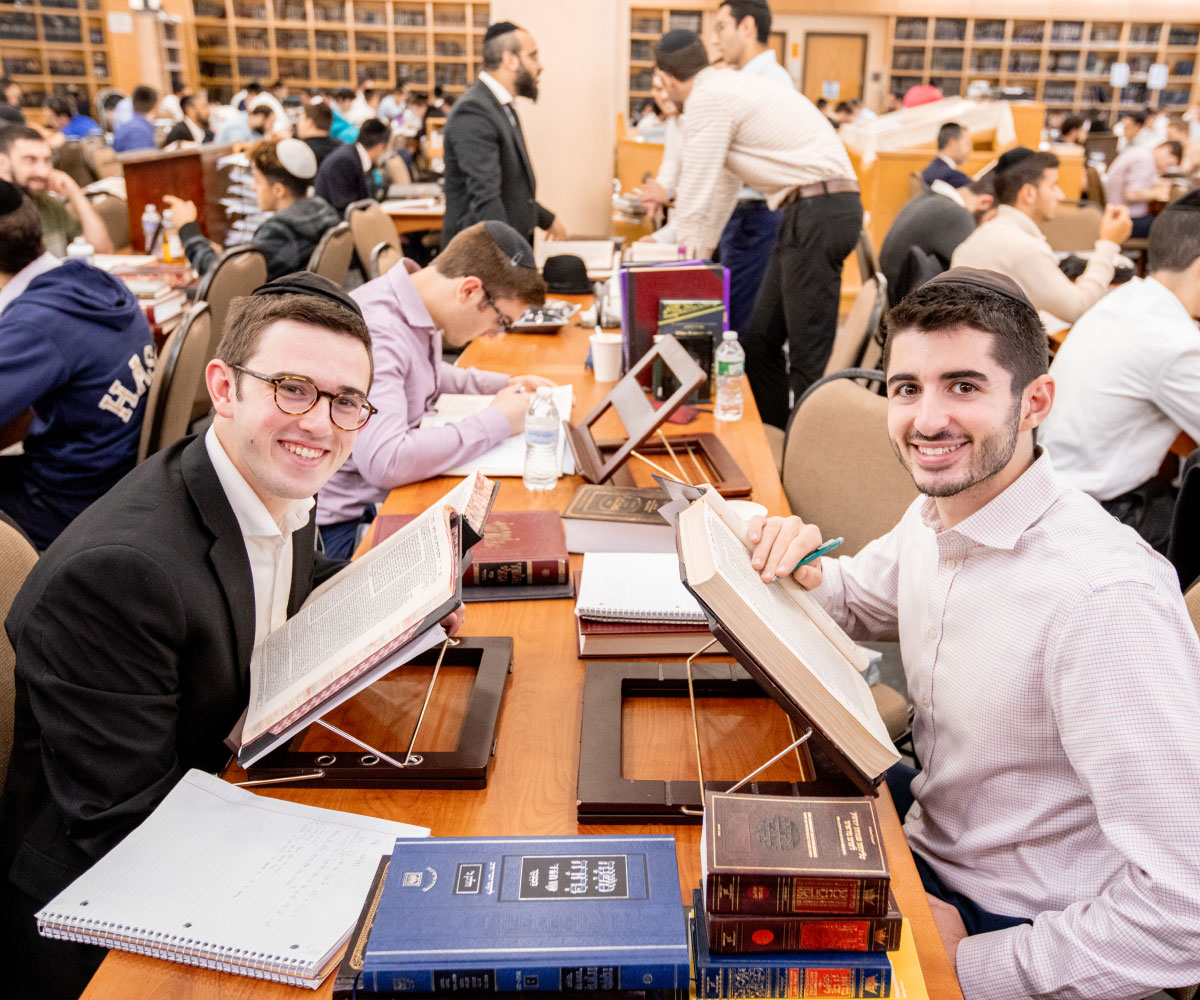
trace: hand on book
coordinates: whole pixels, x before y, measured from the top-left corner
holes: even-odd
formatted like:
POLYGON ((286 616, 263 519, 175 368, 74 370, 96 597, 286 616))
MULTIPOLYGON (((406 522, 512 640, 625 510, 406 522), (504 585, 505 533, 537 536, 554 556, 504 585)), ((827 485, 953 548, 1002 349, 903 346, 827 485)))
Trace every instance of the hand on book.
POLYGON ((454 637, 460 629, 463 623, 465 616, 465 607, 460 605, 457 609, 441 621, 440 624, 449 637, 454 637))
POLYGON ((516 375, 509 377, 506 385, 510 387, 515 386, 527 392, 535 392, 538 387, 543 386, 553 388, 557 385, 553 381, 547 378, 529 374, 524 375, 516 375))
MULTIPOLYGON (((787 576, 803 557, 821 545, 823 540, 820 530, 814 525, 805 523, 797 516, 764 518, 757 515, 748 522, 747 533, 750 541, 756 545, 751 555, 752 566, 768 584, 778 577, 787 576)), ((819 585, 823 579, 820 559, 795 571, 794 579, 807 590, 819 585)))

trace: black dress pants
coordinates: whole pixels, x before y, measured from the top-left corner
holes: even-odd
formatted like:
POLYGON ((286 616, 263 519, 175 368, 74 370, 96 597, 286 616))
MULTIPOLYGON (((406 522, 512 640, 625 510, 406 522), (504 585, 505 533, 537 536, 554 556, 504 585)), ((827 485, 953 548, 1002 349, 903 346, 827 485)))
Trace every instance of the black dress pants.
POLYGON ((746 373, 762 418, 766 423, 785 428, 791 407, 789 392, 798 399, 805 389, 823 375, 837 330, 843 264, 856 245, 862 226, 862 207, 858 192, 847 192, 800 199, 785 206, 782 224, 756 299, 749 329, 743 343, 746 354, 746 373), (783 354, 783 344, 787 342, 791 368, 783 354))

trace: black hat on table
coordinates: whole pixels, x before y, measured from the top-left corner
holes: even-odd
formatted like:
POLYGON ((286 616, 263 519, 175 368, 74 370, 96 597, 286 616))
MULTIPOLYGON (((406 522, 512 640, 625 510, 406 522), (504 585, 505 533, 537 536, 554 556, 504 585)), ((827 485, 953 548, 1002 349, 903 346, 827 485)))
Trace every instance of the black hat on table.
POLYGON ((593 291, 583 259, 575 255, 563 254, 548 258, 543 268, 543 276, 547 285, 548 291, 569 294, 584 294, 593 291))

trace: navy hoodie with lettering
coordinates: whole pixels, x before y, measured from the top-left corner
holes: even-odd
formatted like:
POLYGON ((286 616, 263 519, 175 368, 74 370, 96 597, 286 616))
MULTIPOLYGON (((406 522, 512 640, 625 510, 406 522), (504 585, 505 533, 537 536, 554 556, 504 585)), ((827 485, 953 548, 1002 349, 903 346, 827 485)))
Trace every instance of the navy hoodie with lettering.
POLYGON ((35 413, 20 460, 1 459, 0 508, 10 514, 42 550, 80 513, 135 465, 147 389, 156 359, 151 331, 135 297, 122 281, 81 261, 69 260, 36 278, 0 315, 0 425, 6 424, 31 406, 35 413))

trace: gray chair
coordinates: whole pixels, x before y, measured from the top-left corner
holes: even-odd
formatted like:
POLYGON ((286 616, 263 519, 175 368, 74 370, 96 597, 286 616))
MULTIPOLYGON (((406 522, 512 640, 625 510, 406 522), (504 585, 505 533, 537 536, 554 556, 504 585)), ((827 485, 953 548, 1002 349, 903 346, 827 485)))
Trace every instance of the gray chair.
POLYGON ((321 237, 308 262, 307 269, 328 279, 339 286, 344 283, 355 251, 353 236, 349 223, 341 222, 327 230, 321 237))
MULTIPOLYGON (((0 623, 6 618, 12 603, 38 557, 36 550, 22 533, 0 516, 0 623)), ((0 791, 3 790, 13 743, 14 726, 15 678, 14 679, 15 655, 4 629, 0 627, 0 791)))
POLYGON ((127 201, 110 194, 103 192, 89 197, 90 204, 105 225, 113 244, 114 252, 128 251, 130 244, 130 236, 127 201))
MULTIPOLYGON (((267 265, 264 255, 255 246, 247 244, 233 247, 224 251, 203 278, 195 296, 195 302, 207 302, 210 312, 210 340, 205 349, 204 365, 214 356, 222 334, 226 317, 232 300, 237 297, 248 295, 267 281, 267 265)), ((202 379, 193 404, 192 419, 196 420, 208 413, 211 403, 202 379)))
POLYGON ((372 249, 367 272, 368 279, 373 279, 381 276, 403 260, 403 255, 402 251, 386 242, 381 242, 372 249))
POLYGON ((400 237, 391 218, 385 213, 377 202, 368 199, 353 203, 345 209, 345 219, 349 224, 352 233, 356 255, 363 274, 369 274, 371 255, 374 248, 381 242, 387 243, 399 251, 401 247, 400 237))
POLYGON ((138 463, 187 435, 198 385, 203 387, 211 331, 212 313, 208 304, 201 302, 191 306, 181 323, 168 337, 158 358, 148 391, 138 452, 138 463))

